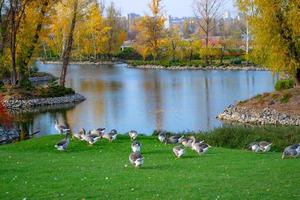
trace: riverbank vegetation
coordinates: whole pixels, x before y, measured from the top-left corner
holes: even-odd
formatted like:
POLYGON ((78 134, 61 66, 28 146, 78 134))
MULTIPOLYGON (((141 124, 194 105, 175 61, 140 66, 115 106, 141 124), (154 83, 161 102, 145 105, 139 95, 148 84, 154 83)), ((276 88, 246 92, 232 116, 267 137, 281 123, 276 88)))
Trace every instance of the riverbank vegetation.
POLYGON ((145 164, 139 169, 133 169, 128 160, 131 142, 128 136, 121 136, 112 143, 101 141, 93 146, 89 146, 83 142, 72 140, 67 152, 59 152, 53 147, 62 136, 49 136, 9 145, 0 146, 1 173, 2 191, 0 195, 0 199, 27 199, 36 198, 41 199, 46 198, 51 199, 55 198, 66 199, 125 199, 199 199, 199 195, 204 199, 280 199, 284 198, 295 199, 300 195, 298 188, 299 183, 299 159, 281 159, 281 153, 273 152, 256 154, 252 152, 215 147, 211 148, 207 154, 200 156, 188 149, 183 159, 175 159, 172 153, 172 146, 159 143, 156 137, 140 137, 139 139, 142 144, 142 152, 145 158, 145 164))

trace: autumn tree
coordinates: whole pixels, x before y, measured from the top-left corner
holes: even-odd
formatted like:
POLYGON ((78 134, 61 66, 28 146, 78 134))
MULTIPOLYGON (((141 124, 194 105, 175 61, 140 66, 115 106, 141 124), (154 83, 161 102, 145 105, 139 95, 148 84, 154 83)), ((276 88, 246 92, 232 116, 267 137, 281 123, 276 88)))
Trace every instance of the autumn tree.
POLYGON ((178 27, 171 27, 168 31, 168 35, 167 39, 168 53, 171 57, 172 61, 174 61, 178 58, 179 52, 179 50, 181 39, 180 31, 178 27))
MULTIPOLYGON (((216 27, 214 21, 219 18, 219 14, 222 4, 224 4, 224 1, 220 0, 195 0, 194 3, 194 13, 197 19, 198 24, 200 28, 201 32, 203 32, 205 37, 205 48, 209 48, 209 38, 210 34, 214 31, 216 27)), ((209 57, 205 56, 206 64, 208 64, 208 58, 209 57)), ((207 52, 210 50, 206 50, 207 52)))
POLYGON ((251 8, 256 13, 249 18, 249 24, 251 28, 251 33, 253 36, 253 54, 256 63, 257 63, 270 68, 275 72, 287 72, 295 78, 298 85, 300 85, 300 42, 299 38, 300 32, 300 0, 259 0, 255 1, 251 0, 238 0, 237 2, 241 11, 247 13, 251 8))
POLYGON ((0 67, 0 78, 4 75, 8 75, 10 71, 10 64, 8 59, 7 58, 7 51, 5 51, 5 46, 6 48, 8 44, 7 41, 8 33, 7 29, 8 29, 9 18, 8 14, 9 8, 7 1, 3 0, 0 0, 0 67))
POLYGON ((185 60, 192 61, 192 60, 195 55, 195 54, 199 54, 200 50, 202 46, 202 42, 197 38, 199 37, 191 36, 192 37, 188 39, 184 39, 180 41, 179 46, 179 52, 180 58, 181 60, 185 60))
POLYGON ((82 26, 84 34, 82 36, 78 36, 83 39, 83 43, 82 45, 84 49, 84 54, 87 55, 93 55, 94 59, 98 59, 98 55, 101 54, 105 53, 105 45, 107 42, 109 38, 108 37, 108 33, 111 29, 111 28, 105 25, 105 20, 102 12, 103 6, 100 6, 97 2, 93 2, 89 7, 89 12, 88 10, 86 18, 83 22, 82 26))
POLYGON ((106 14, 107 14, 105 22, 106 26, 110 28, 107 32, 107 40, 105 44, 105 53, 111 57, 111 56, 119 51, 121 46, 125 40, 126 38, 126 33, 122 19, 121 14, 116 8, 113 2, 108 6, 106 10, 106 14))
POLYGON ((103 7, 95 0, 88 2, 84 9, 85 10, 80 19, 77 23, 77 27, 74 34, 74 46, 72 56, 72 58, 81 60, 82 59, 90 59, 97 60, 100 54, 105 54, 105 46, 107 42, 108 38, 108 31, 111 29, 105 25, 105 19, 103 15, 103 7))
POLYGON ((161 5, 161 0, 152 0, 150 4, 149 3, 149 7, 151 11, 151 15, 148 15, 144 16, 138 24, 136 28, 138 33, 137 36, 137 42, 142 46, 139 48, 147 48, 153 57, 154 61, 156 60, 159 54, 160 48, 164 39, 164 35, 165 31, 164 28, 165 18, 163 15, 161 5))
POLYGON ((11 73, 11 81, 12 85, 21 84, 23 79, 28 74, 26 74, 36 51, 39 43, 39 39, 42 32, 49 7, 56 1, 52 0, 43 0, 39 1, 23 0, 2 0, 0 3, 0 36, 1 41, 0 50, 0 61, 1 65, 9 65, 11 73))

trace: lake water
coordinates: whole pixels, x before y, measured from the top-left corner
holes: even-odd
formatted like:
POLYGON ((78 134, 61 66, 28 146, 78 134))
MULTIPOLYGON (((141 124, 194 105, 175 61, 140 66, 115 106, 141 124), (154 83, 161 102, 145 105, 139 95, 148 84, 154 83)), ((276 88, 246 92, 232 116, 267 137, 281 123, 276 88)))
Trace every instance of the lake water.
MULTIPOLYGON (((254 71, 220 71, 216 70, 212 71, 178 71, 156 70, 128 69, 123 63, 116 65, 70 65, 67 77, 67 86, 73 88, 79 93, 85 96, 87 100, 75 106, 71 107, 27 115, 28 127, 33 131, 41 130, 40 135, 55 134, 54 124, 56 119, 72 128, 75 131, 82 127, 88 129, 92 129, 100 127, 105 127, 108 129, 116 128, 119 132, 125 132, 134 129, 141 133, 150 134, 156 129, 164 129, 170 131, 186 131, 191 130, 196 131, 200 130, 204 131, 209 130, 223 125, 216 118, 217 114, 223 111, 225 107, 238 101, 247 99, 259 93, 272 91, 276 80, 270 72, 254 71)), ((44 64, 38 63, 39 71, 50 72, 58 77, 62 66, 53 64, 44 64)))

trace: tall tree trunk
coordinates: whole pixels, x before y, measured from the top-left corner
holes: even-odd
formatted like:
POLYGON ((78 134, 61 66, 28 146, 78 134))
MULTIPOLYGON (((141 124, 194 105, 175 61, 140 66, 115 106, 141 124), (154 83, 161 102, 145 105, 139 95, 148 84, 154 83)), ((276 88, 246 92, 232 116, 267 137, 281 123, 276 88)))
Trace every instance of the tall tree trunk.
POLYGON ((3 25, 7 24, 4 22, 8 20, 3 20, 2 15, 2 11, 4 4, 4 0, 1 1, 1 0, 0 1, 0 55, 3 55, 4 53, 4 45, 5 39, 6 27, 3 25))
POLYGON ((61 86, 65 86, 65 82, 67 70, 71 53, 72 49, 73 41, 73 37, 76 24, 77 20, 78 1, 79 0, 74 0, 73 16, 72 18, 70 30, 67 40, 67 44, 65 49, 64 49, 62 57, 62 61, 63 61, 61 74, 60 79, 60 84, 61 86))
POLYGON ((16 13, 17 5, 16 1, 11 1, 11 9, 10 24, 11 28, 10 39, 10 45, 11 63, 12 70, 11 77, 11 83, 12 85, 16 85, 17 81, 17 75, 16 58, 16 36, 17 32, 16 17, 16 13))
POLYGON ((23 58, 20 62, 20 66, 22 69, 21 71, 20 69, 21 76, 20 74, 19 82, 25 75, 24 71, 25 72, 32 57, 34 53, 35 49, 36 46, 39 40, 40 35, 46 14, 47 8, 49 4, 48 0, 44 0, 41 10, 40 15, 40 20, 37 25, 36 28, 35 33, 32 39, 31 40, 30 45, 27 51, 25 56, 21 56, 21 58, 23 58))
POLYGON ((205 62, 207 66, 209 63, 208 48, 209 39, 209 35, 208 31, 206 32, 205 45, 206 50, 205 55, 206 53, 205 58, 205 62))
POLYGON ((296 83, 297 87, 300 87, 300 68, 297 68, 296 75, 296 83))

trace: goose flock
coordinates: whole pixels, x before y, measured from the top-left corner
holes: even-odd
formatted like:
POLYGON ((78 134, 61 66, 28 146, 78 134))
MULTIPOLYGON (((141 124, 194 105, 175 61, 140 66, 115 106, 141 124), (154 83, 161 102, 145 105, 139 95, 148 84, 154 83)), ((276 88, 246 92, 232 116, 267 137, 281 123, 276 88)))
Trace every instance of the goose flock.
MULTIPOLYGON (((87 142, 89 145, 93 145, 102 139, 107 139, 110 143, 117 139, 118 132, 114 129, 108 132, 105 132, 106 128, 100 128, 92 130, 88 132, 83 128, 80 129, 78 133, 71 133, 70 129, 63 125, 59 125, 56 119, 55 128, 60 134, 65 134, 65 138, 57 143, 55 146, 56 149, 60 151, 66 151, 70 142, 70 138, 76 139, 87 142)), ((158 140, 166 145, 169 144, 175 145, 172 150, 173 153, 176 159, 178 159, 184 156, 186 152, 186 148, 189 148, 194 151, 199 155, 207 153, 211 146, 203 141, 197 139, 193 136, 169 135, 164 131, 158 133, 158 140)), ((137 131, 133 130, 128 133, 128 134, 132 142, 131 147, 132 152, 129 156, 129 160, 132 165, 137 168, 142 166, 144 162, 144 158, 141 152, 142 145, 137 139, 139 135, 137 131)), ((265 153, 271 150, 272 143, 264 141, 249 143, 248 149, 256 153, 261 152, 265 153)), ((298 144, 291 145, 285 148, 282 155, 282 159, 289 157, 296 157, 300 156, 300 143, 298 144)))

